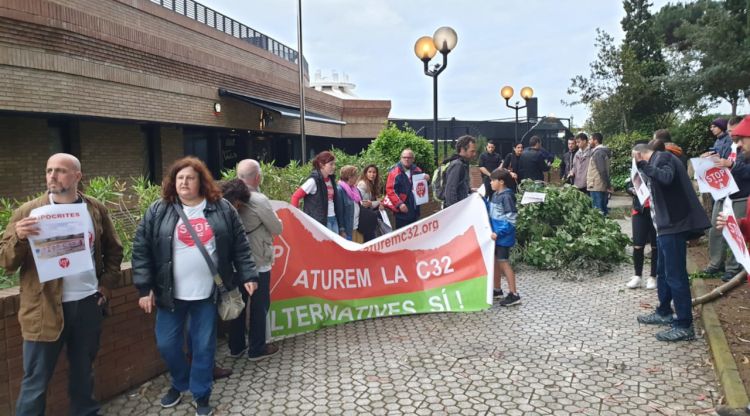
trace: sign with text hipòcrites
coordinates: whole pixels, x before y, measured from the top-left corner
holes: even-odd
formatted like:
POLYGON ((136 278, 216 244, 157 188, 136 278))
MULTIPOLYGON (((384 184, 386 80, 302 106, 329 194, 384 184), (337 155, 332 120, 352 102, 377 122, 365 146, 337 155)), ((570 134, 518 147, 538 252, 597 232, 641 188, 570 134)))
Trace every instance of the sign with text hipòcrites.
POLYGON ((284 224, 283 233, 274 241, 275 261, 271 274, 271 303, 269 318, 272 336, 288 335, 352 321, 389 316, 436 312, 468 312, 486 309, 491 306, 494 245, 484 203, 479 195, 474 195, 429 217, 364 244, 347 241, 285 202, 272 201, 275 211, 284 224))

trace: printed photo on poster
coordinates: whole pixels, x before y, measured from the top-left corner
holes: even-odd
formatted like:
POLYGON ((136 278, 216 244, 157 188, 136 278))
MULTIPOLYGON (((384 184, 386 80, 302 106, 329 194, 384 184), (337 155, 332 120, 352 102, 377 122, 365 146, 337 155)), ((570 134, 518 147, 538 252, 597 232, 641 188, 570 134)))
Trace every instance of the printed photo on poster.
POLYGON ((93 265, 90 239, 88 235, 87 224, 88 211, 85 204, 62 204, 58 205, 48 205, 31 210, 30 216, 38 218, 39 235, 29 237, 29 241, 39 276, 40 282, 44 282, 80 273, 84 271, 93 269, 93 265))

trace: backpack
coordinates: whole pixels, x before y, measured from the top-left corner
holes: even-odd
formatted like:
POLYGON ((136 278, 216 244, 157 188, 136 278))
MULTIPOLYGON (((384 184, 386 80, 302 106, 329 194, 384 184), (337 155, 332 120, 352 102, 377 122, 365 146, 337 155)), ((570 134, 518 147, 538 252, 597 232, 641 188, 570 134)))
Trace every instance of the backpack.
POLYGON ((435 171, 432 176, 432 183, 433 195, 435 199, 440 201, 444 201, 445 197, 445 190, 444 186, 445 182, 445 176, 449 166, 452 161, 451 160, 438 167, 435 171))

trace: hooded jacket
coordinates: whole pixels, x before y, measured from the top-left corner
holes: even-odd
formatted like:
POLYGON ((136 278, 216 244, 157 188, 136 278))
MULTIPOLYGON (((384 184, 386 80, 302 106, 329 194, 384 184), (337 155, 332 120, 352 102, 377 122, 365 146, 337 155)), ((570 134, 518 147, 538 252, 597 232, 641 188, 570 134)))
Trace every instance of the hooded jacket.
POLYGON ((586 181, 586 189, 590 192, 605 192, 611 188, 610 171, 610 164, 611 150, 604 145, 600 144, 591 151, 587 172, 586 181))
POLYGON ((470 169, 468 161, 455 153, 452 157, 444 161, 443 164, 450 162, 446 170, 444 184, 445 193, 444 208, 452 205, 466 198, 471 193, 470 180, 470 169))

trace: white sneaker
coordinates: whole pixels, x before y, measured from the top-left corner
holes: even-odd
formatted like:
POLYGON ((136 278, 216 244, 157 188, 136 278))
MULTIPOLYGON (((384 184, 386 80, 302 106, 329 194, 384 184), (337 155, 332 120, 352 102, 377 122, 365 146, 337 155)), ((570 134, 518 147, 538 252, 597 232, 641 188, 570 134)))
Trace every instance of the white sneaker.
POLYGON ((646 283, 646 289, 652 290, 657 288, 657 283, 656 278, 652 277, 648 277, 646 283))
POLYGON ((633 276, 629 282, 626 285, 628 288, 633 289, 640 287, 642 282, 641 281, 641 277, 639 276, 633 276))

